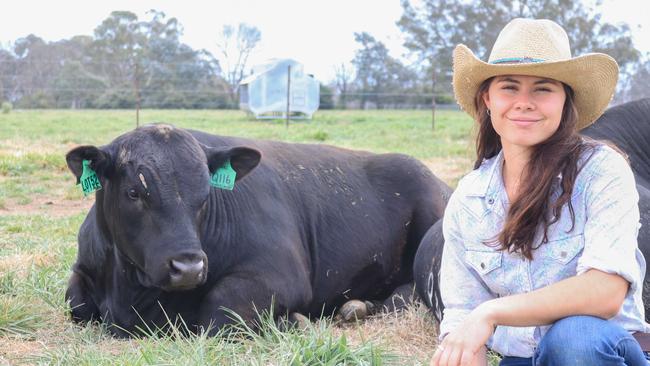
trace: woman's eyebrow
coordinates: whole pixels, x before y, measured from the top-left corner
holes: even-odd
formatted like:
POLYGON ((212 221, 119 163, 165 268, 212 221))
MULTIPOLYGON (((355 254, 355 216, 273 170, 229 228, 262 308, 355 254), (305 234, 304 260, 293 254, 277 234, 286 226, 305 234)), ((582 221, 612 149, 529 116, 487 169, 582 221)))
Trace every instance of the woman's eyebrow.
MULTIPOLYGON (((518 80, 514 78, 508 76, 505 76, 497 78, 496 82, 509 82, 517 84, 521 84, 522 83, 518 80)), ((558 84, 559 82, 555 80, 546 78, 544 78, 534 82, 534 85, 545 84, 558 84)))
POLYGON ((504 77, 500 77, 495 81, 500 82, 510 82, 518 84, 520 84, 521 83, 517 80, 511 77, 507 76, 502 76, 504 77))
POLYGON ((546 83, 550 84, 554 84, 554 85, 559 83, 558 81, 550 79, 542 79, 534 82, 535 85, 542 84, 546 84, 546 83))

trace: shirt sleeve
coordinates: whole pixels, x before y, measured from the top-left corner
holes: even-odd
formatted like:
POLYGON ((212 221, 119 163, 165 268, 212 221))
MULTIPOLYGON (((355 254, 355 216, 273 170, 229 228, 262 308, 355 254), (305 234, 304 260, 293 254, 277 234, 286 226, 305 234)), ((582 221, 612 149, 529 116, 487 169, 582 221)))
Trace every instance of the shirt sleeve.
POLYGON ((638 244, 637 237, 640 225, 640 219, 638 203, 639 197, 632 171, 628 163, 621 155, 610 148, 605 146, 603 156, 599 160, 596 155, 586 164, 595 164, 591 169, 595 172, 589 180, 586 186, 585 198, 586 202, 586 220, 584 234, 584 251, 577 264, 577 275, 581 274, 592 268, 611 274, 616 274, 627 280, 630 284, 630 291, 634 292, 641 283, 642 276, 637 260, 638 244))
POLYGON ((444 244, 441 262, 440 283, 441 296, 444 306, 443 318, 441 322, 439 339, 441 340, 463 322, 467 315, 480 304, 495 297, 478 275, 465 260, 465 248, 462 229, 463 225, 472 225, 468 222, 468 217, 462 214, 463 209, 459 206, 458 197, 458 188, 452 195, 446 209, 443 219, 443 228, 444 244))

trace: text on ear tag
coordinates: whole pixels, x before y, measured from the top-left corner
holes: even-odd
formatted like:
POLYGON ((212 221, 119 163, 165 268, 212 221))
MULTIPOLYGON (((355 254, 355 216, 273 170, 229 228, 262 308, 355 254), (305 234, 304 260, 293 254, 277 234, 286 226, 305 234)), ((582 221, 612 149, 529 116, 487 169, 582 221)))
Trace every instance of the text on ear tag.
POLYGON ((80 179, 80 184, 85 197, 86 196, 102 188, 101 184, 97 175, 90 166, 90 160, 83 160, 82 163, 83 170, 80 179))
POLYGON ((222 167, 218 168, 214 173, 211 178, 210 184, 217 188, 229 190, 233 190, 236 177, 236 172, 232 168, 229 160, 227 160, 222 167))

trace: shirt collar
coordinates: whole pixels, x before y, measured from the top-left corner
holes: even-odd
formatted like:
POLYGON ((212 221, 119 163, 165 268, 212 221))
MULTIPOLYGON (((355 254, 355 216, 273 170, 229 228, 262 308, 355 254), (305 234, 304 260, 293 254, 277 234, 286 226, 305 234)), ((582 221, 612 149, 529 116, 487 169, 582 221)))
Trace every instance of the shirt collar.
POLYGON ((492 196, 497 192, 502 189, 503 185, 502 173, 503 161, 503 149, 497 155, 489 159, 484 160, 478 170, 477 174, 467 190, 467 196, 481 197, 492 196))
MULTIPOLYGON (((502 172, 504 159, 502 150, 501 149, 497 155, 489 159, 485 159, 479 168, 477 168, 477 174, 467 190, 467 196, 478 197, 484 197, 488 196, 494 199, 497 194, 502 190, 506 190, 503 183, 502 172)), ((562 173, 560 172, 555 178, 557 184, 561 184, 562 178, 562 173)))

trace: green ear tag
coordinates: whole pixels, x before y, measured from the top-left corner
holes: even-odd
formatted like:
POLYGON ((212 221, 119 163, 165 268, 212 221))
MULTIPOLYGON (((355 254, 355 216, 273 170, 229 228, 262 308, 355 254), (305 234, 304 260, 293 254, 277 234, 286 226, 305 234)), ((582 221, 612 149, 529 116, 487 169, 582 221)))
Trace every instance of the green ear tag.
POLYGON ((236 172, 232 168, 228 159, 222 167, 218 168, 212 176, 211 179, 210 184, 215 187, 222 189, 233 190, 236 177, 236 172))
POLYGON ((85 196, 86 196, 96 191, 102 189, 101 184, 96 174, 90 167, 90 160, 83 160, 82 163, 83 169, 82 174, 80 178, 80 182, 82 190, 85 196))

